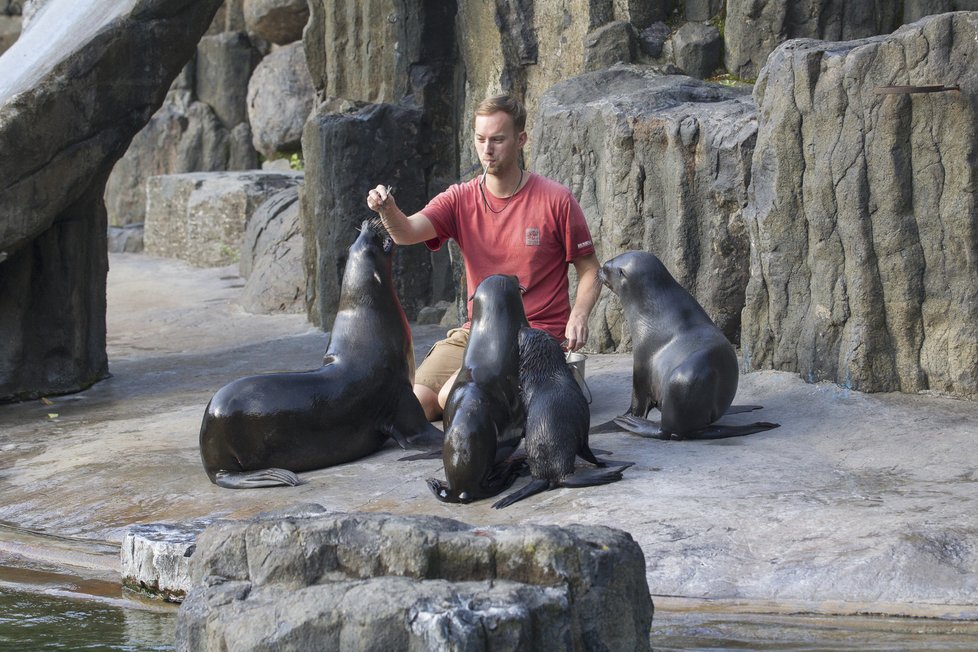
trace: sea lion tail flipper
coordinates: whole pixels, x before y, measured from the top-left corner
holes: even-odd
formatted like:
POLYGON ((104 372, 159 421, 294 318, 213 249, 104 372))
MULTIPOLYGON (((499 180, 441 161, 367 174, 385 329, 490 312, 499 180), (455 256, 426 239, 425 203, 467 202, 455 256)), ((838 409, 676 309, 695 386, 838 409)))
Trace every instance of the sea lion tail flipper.
POLYGON ((279 468, 269 468, 254 471, 240 472, 217 471, 213 480, 215 484, 224 488, 237 489, 243 489, 279 486, 298 486, 300 481, 296 474, 288 470, 279 468))
POLYGON ((601 434, 613 432, 621 432, 622 428, 616 424, 614 418, 604 423, 594 426, 589 429, 589 434, 601 434))
POLYGON ((522 488, 510 494, 492 505, 493 509, 502 509, 532 495, 538 494, 551 488, 549 480, 537 479, 532 479, 529 483, 522 488))
POLYGON ((687 433, 685 437, 673 435, 673 438, 681 439, 685 438, 705 440, 722 439, 747 435, 765 431, 779 427, 780 424, 765 422, 755 422, 757 423, 742 425, 736 425, 712 424, 706 428, 691 433, 687 433))
POLYGON ((434 459, 442 457, 442 453, 441 448, 437 450, 430 450, 398 458, 398 461, 412 461, 434 459))
POLYGON ((629 466, 621 466, 602 468, 582 468, 569 475, 564 477, 560 482, 560 486, 567 487, 581 487, 594 486, 612 483, 622 479, 622 472, 632 464, 623 462, 629 466))
POLYGON ((744 413, 753 411, 763 409, 763 406, 755 405, 731 405, 724 414, 725 415, 744 413))
POLYGON ((670 438, 668 434, 663 432, 659 423, 644 418, 628 415, 617 417, 612 421, 626 431, 645 438, 666 439, 670 438))
POLYGON ((417 431, 407 435, 398 428, 397 424, 393 424, 386 432, 404 449, 422 450, 436 452, 440 455, 444 442, 444 433, 429 422, 425 421, 417 431))
MULTIPOLYGON (((599 466, 603 466, 602 462, 596 458, 595 453, 588 445, 587 441, 579 442, 579 448, 578 446, 577 456, 592 464, 599 466)), ((602 451, 601 454, 605 455, 610 454, 610 452, 602 451)))
POLYGON ((634 465, 636 462, 628 461, 614 460, 603 458, 598 458, 598 467, 612 470, 616 467, 623 470, 634 465))

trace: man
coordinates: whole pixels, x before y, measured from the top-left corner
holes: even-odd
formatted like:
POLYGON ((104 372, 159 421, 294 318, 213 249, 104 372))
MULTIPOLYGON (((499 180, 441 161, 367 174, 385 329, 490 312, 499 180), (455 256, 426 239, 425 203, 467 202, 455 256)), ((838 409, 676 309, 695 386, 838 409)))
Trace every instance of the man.
MULTIPOLYGON (((523 299, 529 324, 546 331, 572 351, 583 347, 588 337, 587 321, 600 292, 599 265, 583 212, 570 191, 564 185, 520 168, 520 154, 528 138, 525 131, 526 111, 520 101, 502 94, 482 101, 474 112, 474 144, 485 171, 479 178, 452 186, 429 202, 420 212, 406 217, 384 185, 368 192, 367 207, 378 213, 394 241, 401 246, 423 242, 434 251, 450 238, 456 240, 464 259, 469 298, 483 278, 498 273, 515 275, 526 290, 523 299), (569 299, 567 269, 572 262, 578 277, 578 292, 572 309, 569 299)), ((437 342, 417 370, 414 390, 430 421, 440 418, 461 363, 468 332, 469 323, 448 332, 446 339, 437 342)))

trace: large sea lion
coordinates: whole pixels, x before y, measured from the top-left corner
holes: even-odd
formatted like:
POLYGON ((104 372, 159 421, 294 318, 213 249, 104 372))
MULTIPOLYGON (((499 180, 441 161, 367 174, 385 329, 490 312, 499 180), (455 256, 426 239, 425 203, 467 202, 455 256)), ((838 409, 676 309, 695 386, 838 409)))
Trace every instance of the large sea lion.
POLYGON ((507 488, 514 480, 518 464, 508 459, 518 446, 523 433, 525 414, 519 394, 519 361, 518 336, 520 328, 528 326, 518 282, 515 276, 494 275, 486 278, 477 287, 472 299, 471 334, 463 355, 463 362, 446 404, 443 421, 445 430, 443 460, 447 482, 429 478, 428 484, 435 496, 443 502, 466 503, 496 495, 507 488))
POLYGON ((359 459, 380 449, 391 436, 403 447, 440 448, 443 434, 428 422, 412 390, 414 363, 413 346, 408 323, 395 292, 391 271, 394 244, 378 220, 364 222, 356 241, 351 245, 342 283, 339 307, 322 367, 314 371, 249 376, 234 381, 218 390, 207 406, 200 430, 200 451, 205 470, 213 483, 226 488, 247 488, 299 483, 294 472, 323 468, 359 459))
POLYGON ((730 407, 738 387, 739 372, 736 354, 730 343, 695 299, 675 280, 657 257, 649 252, 634 251, 621 254, 603 265, 600 272, 601 281, 620 297, 632 334, 633 344, 633 388, 631 404, 625 415, 613 420, 616 425, 641 436, 677 440, 686 437, 719 438, 743 435, 775 428, 778 424, 763 422, 740 426, 713 423, 726 414, 760 409, 756 406, 730 407), (654 406, 660 409, 661 424, 644 418, 654 406))
POLYGON ((565 360, 564 353, 555 339, 544 331, 534 328, 522 328, 519 334, 520 370, 520 390, 526 413, 524 444, 528 465, 532 478, 528 484, 495 503, 494 508, 501 509, 532 495, 558 487, 580 487, 607 484, 621 479, 623 470, 629 467, 631 463, 610 462, 611 466, 597 459, 588 444, 588 430, 590 422, 590 411, 587 400, 565 360), (575 461, 578 456, 596 466, 576 469, 575 461))

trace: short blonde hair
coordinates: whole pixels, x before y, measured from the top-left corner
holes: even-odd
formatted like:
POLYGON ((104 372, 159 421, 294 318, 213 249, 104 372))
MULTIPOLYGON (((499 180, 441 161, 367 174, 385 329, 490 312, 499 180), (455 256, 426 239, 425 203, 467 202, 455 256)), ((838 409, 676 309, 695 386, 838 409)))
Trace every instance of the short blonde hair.
POLYGON ((485 116, 500 112, 506 113, 512 117, 517 134, 525 131, 526 119, 527 116, 525 108, 521 101, 507 94, 502 94, 486 98, 479 103, 474 112, 474 116, 485 116))

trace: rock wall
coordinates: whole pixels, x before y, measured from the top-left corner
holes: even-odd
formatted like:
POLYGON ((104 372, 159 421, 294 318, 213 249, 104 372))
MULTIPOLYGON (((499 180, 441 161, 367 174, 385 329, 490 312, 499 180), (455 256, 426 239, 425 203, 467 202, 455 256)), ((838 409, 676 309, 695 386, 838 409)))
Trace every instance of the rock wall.
MULTIPOLYGON (((426 185, 424 175, 431 162, 424 157, 427 130, 420 110, 392 104, 370 104, 358 110, 336 112, 326 109, 313 113, 306 125, 303 140, 306 157, 306 183, 302 195, 303 233, 307 244, 305 260, 310 287, 307 293, 307 312, 314 323, 328 329, 338 308, 341 283, 349 248, 363 220, 376 216, 364 205, 367 192, 381 179, 393 186, 399 206, 410 212, 420 209, 425 198, 426 185)), ((398 247, 394 259, 395 286, 405 312, 412 321, 421 308, 431 303, 431 257, 423 244, 409 247, 398 247)))
MULTIPOLYGON (((534 169, 567 185, 579 200, 590 224, 599 260, 607 260, 625 251, 638 249, 655 252, 679 282, 695 296, 727 336, 734 342, 739 340, 740 318, 748 276, 749 243, 742 213, 746 204, 751 161, 757 129, 756 108, 747 90, 730 88, 678 75, 664 76, 640 67, 618 67, 569 79, 552 87, 541 100, 539 116, 532 133, 534 169)), ((591 316, 589 345, 603 351, 630 350, 631 339, 616 295, 605 291, 591 316)))
POLYGON ((978 74, 973 64, 978 56, 978 13, 955 13, 927 18, 887 36, 843 43, 796 41, 783 45, 772 55, 755 89, 760 118, 747 217, 751 240, 751 276, 747 291, 742 340, 745 368, 794 370, 810 381, 829 380, 860 391, 933 391, 975 399, 978 395, 978 211, 976 196, 978 74), (960 91, 919 94, 879 94, 882 85, 960 84, 960 91))
POLYGON ((49 0, 32 19, 31 25, 0 58, 0 151, 12 154, 0 158, 0 400, 66 392, 84 388, 108 373, 105 349, 106 214, 102 196, 109 171, 164 98, 166 90, 185 64, 219 4, 217 0, 188 3, 181 0, 111 2, 107 0, 49 0))

